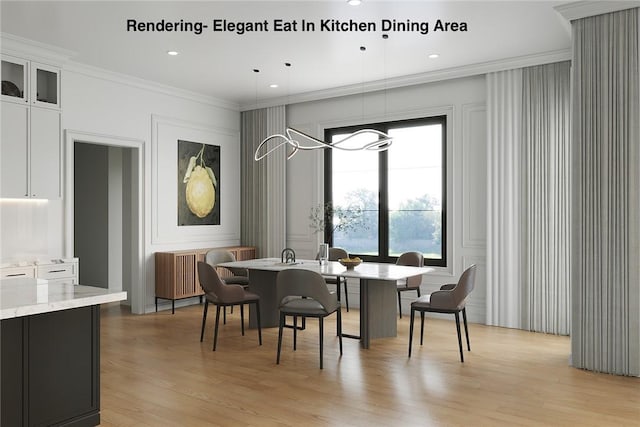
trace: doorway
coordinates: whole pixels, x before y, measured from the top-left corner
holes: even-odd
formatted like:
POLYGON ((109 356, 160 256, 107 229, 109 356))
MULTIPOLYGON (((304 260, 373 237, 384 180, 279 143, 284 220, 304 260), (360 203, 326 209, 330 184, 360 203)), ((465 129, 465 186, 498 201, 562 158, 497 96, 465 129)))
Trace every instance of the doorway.
POLYGON ((132 313, 144 313, 144 266, 142 253, 143 243, 142 233, 144 229, 142 222, 143 190, 142 141, 67 131, 66 136, 66 184, 65 191, 66 233, 65 252, 70 256, 78 257, 80 261, 79 284, 106 288, 112 291, 127 291, 127 300, 121 303, 131 306, 132 313))

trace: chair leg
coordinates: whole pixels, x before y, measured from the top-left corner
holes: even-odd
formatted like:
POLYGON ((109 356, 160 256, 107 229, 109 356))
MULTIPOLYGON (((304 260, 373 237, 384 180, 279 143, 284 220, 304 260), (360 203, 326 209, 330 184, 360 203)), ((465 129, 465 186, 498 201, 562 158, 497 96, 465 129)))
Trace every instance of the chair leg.
POLYGON ((285 315, 281 311, 280 315, 279 324, 278 338, 277 357, 277 362, 275 363, 279 364, 281 351, 282 337, 283 330, 285 319, 285 315))
POLYGON ((320 350, 319 348, 320 358, 320 369, 323 369, 323 317, 319 317, 319 344, 320 350))
POLYGON ((421 318, 421 324, 420 339, 420 343, 421 347, 423 345, 424 327, 425 314, 424 311, 422 311, 420 312, 421 318))
POLYGON ((397 293, 398 299, 399 317, 402 318, 401 298, 401 294, 399 290, 397 293))
POLYGON ((409 342, 408 357, 411 357, 412 339, 413 335, 414 321, 415 310, 411 307, 410 327, 409 336, 409 342))
POLYGON ((255 302, 256 310, 257 321, 259 340, 259 345, 262 345, 262 340, 261 325, 260 310, 259 301, 257 301, 255 302))
POLYGON ((463 363, 464 361, 462 344, 460 326, 459 315, 458 311, 453 314, 455 315, 456 325, 458 340, 460 354, 461 362, 463 363))
POLYGON ((223 312, 223 324, 227 325, 226 324, 226 307, 224 307, 223 312))
POLYGON ((205 300, 205 302, 203 310, 203 317, 202 322, 201 333, 200 342, 203 342, 204 331, 205 329, 206 320, 208 309, 208 300, 205 300))
POLYGON ((349 306, 348 295, 347 284, 347 280, 345 277, 344 284, 344 289, 345 299, 346 311, 349 312, 349 306))
POLYGON ((293 332, 293 350, 296 351, 297 343, 297 316, 293 316, 293 321, 294 325, 293 332))
POLYGON ((244 304, 242 304, 240 305, 241 315, 241 331, 243 337, 245 335, 244 322, 244 304))
POLYGON ((470 346, 469 336, 468 331, 467 321, 466 310, 466 306, 462 311, 464 325, 466 338, 467 343, 468 351, 471 351, 470 346))
POLYGON ((221 306, 220 305, 216 305, 216 317, 214 334, 213 351, 217 350, 216 349, 218 333, 218 329, 220 313, 221 306))
POLYGON ((341 356, 343 353, 342 332, 342 326, 341 311, 339 308, 337 311, 337 325, 339 341, 340 353, 341 356))

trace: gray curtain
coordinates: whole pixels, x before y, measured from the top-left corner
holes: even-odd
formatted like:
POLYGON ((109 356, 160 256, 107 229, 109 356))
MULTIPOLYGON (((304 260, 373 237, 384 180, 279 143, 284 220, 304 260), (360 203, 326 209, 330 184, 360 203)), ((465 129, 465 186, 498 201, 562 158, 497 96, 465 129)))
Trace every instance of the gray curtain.
POLYGON ((487 262, 487 324, 559 334, 569 334, 569 245, 569 164, 570 102, 569 63, 565 62, 487 74, 488 110, 488 199, 487 262))
POLYGON ((284 149, 278 150, 258 162, 254 160, 254 154, 257 147, 265 137, 275 134, 284 134, 286 126, 285 106, 280 106, 243 112, 241 116, 241 241, 242 245, 257 246, 257 257, 279 257, 286 244, 286 154, 284 149))
POLYGON ((522 69, 516 69, 487 74, 487 137, 488 151, 487 166, 488 174, 487 193, 488 197, 487 226, 487 298, 486 324, 514 328, 522 328, 522 312, 521 308, 522 292, 521 285, 523 280, 521 264, 522 240, 523 231, 521 205, 522 194, 521 175, 522 142, 521 133, 522 99, 522 69))
POLYGON ((595 371, 640 376, 640 311, 639 250, 640 240, 639 169, 639 126, 640 118, 638 50, 638 8, 572 21, 573 41, 573 121, 572 140, 573 183, 572 298, 572 364, 577 367, 595 371))
POLYGON ((523 329, 540 332, 567 335, 570 331, 570 83, 570 62, 523 68, 522 127, 524 196, 523 235, 523 329))

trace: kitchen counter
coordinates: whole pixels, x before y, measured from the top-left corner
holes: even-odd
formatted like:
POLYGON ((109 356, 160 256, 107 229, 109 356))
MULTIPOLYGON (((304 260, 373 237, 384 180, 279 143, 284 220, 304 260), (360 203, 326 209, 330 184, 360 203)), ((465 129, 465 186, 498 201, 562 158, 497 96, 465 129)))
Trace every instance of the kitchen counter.
POLYGON ((121 291, 115 292, 103 288, 78 285, 74 285, 70 283, 50 283, 46 280, 30 278, 17 278, 0 281, 0 320, 75 308, 125 300, 127 296, 126 292, 121 291))
POLYGON ((125 300, 127 292, 114 292, 101 288, 77 285, 58 279, 49 281, 35 278, 0 279, 0 394, 1 398, 0 425, 15 426, 48 425, 85 427, 100 425, 100 304, 125 300))

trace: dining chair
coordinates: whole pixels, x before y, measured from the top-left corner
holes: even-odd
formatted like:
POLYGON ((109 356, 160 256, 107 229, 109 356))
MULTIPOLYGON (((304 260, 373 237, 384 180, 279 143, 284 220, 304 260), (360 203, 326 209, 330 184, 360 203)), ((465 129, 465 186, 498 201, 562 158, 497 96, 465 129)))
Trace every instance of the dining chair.
POLYGON ((244 335, 244 304, 255 304, 259 342, 262 346, 262 340, 260 318, 260 301, 259 296, 253 293, 249 292, 240 285, 230 285, 223 283, 214 267, 205 262, 199 261, 197 265, 199 281, 205 293, 205 302, 204 306, 200 341, 203 341, 205 327, 208 308, 209 303, 216 305, 216 317, 213 344, 213 351, 216 351, 220 312, 220 308, 223 307, 239 305, 241 314, 241 327, 243 337, 244 335))
MULTIPOLYGON (((341 294, 340 285, 343 285, 344 289, 346 311, 349 312, 349 307, 347 285, 347 280, 345 277, 337 276, 331 276, 329 277, 325 276, 325 281, 327 285, 336 285, 336 289, 337 297, 338 301, 341 301, 341 294)), ((345 249, 338 247, 329 247, 328 260, 331 261, 337 261, 342 258, 348 258, 348 253, 345 249)), ((317 261, 319 258, 319 254, 317 254, 316 259, 317 261)))
POLYGON ((424 326, 424 322, 425 312, 446 313, 453 313, 455 317, 458 340, 461 362, 464 362, 463 351, 459 318, 459 313, 462 312, 468 351, 471 351, 467 324, 466 309, 465 304, 468 296, 474 288, 476 272, 476 265, 472 265, 463 272, 457 284, 446 284, 441 286, 439 290, 434 292, 429 295, 422 296, 411 303, 411 314, 409 338, 409 350, 408 354, 411 358, 411 353, 415 312, 419 310, 421 317, 420 346, 423 344, 424 326))
MULTIPOLYGON (((420 287, 422 280, 422 275, 417 275, 397 282, 397 290, 399 314, 400 318, 402 317, 401 292, 416 290, 418 298, 421 296, 420 287)), ((422 267, 424 264, 424 258, 422 253, 418 252, 406 252, 401 254, 396 262, 396 265, 411 266, 422 267)))
MULTIPOLYGON (((236 259, 232 252, 225 250, 213 249, 208 251, 205 257, 205 261, 213 267, 218 268, 218 265, 225 262, 235 262, 236 259)), ((225 267, 219 267, 226 269, 232 273, 232 275, 228 277, 223 277, 222 280, 227 284, 237 284, 247 288, 249 283, 248 270, 243 268, 225 267)))
MULTIPOLYGON (((232 275, 220 278, 226 284, 235 284, 243 286, 244 288, 248 288, 249 283, 248 270, 243 268, 225 267, 218 267, 219 263, 230 262, 234 262, 237 260, 231 251, 219 249, 212 249, 206 253, 205 260, 207 263, 215 268, 222 268, 228 270, 232 275)), ((226 324, 226 308, 223 312, 223 324, 226 324)), ((231 308, 231 313, 233 313, 233 305, 231 308)))
POLYGON ((293 316, 293 349, 296 350, 297 334, 298 329, 295 325, 298 317, 314 317, 319 319, 319 347, 320 369, 323 369, 323 336, 324 332, 323 319, 333 313, 337 313, 337 334, 339 339, 340 355, 342 355, 342 326, 340 304, 335 295, 328 291, 325 280, 319 273, 310 270, 294 269, 286 269, 278 273, 276 281, 277 285, 277 296, 279 303, 279 325, 277 355, 277 364, 279 364, 281 351, 283 329, 285 325, 286 316, 293 316))

